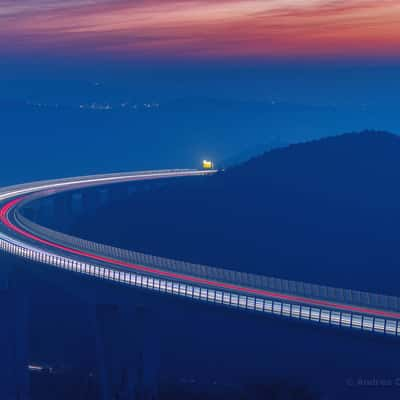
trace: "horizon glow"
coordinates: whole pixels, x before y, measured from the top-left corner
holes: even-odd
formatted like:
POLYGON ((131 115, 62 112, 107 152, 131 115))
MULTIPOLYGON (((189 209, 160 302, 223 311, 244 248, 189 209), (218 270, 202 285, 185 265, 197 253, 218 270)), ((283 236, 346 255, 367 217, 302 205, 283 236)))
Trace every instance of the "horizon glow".
POLYGON ((72 56, 104 55, 120 58, 145 59, 159 58, 182 59, 213 59, 246 58, 265 59, 308 58, 400 58, 400 2, 396 0, 137 0, 71 0, 67 3, 57 0, 0 0, 0 54, 56 54, 72 56))

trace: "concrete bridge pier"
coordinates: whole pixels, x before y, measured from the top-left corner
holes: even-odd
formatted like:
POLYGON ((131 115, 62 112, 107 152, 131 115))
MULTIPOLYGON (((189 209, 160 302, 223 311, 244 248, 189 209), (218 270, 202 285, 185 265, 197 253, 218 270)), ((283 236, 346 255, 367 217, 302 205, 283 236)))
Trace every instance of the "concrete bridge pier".
POLYGON ((145 308, 138 308, 136 311, 136 324, 135 331, 137 332, 139 345, 138 349, 139 353, 139 364, 141 368, 139 378, 139 390, 141 394, 140 400, 156 400, 158 397, 158 393, 160 366, 160 343, 161 320, 157 315, 157 313, 145 308))
POLYGON ((129 198, 129 185, 126 183, 121 183, 123 184, 119 184, 111 185, 107 188, 108 194, 107 198, 108 202, 117 202, 121 201, 126 200, 129 198))
POLYGON ((97 188, 90 188, 82 191, 82 201, 83 213, 91 215, 95 215, 98 209, 101 204, 100 197, 101 197, 100 190, 97 188))
POLYGON ((83 212, 83 204, 82 193, 81 191, 71 192, 71 205, 72 209, 71 210, 72 214, 74 217, 82 214, 83 212))
POLYGON ((89 311, 95 337, 96 347, 96 360, 100 386, 101 400, 109 400, 118 398, 120 400, 156 400, 158 396, 158 386, 159 370, 160 348, 156 314, 145 308, 103 304, 94 304, 89 306, 89 311))
POLYGON ((29 390, 28 349, 28 295, 23 286, 18 284, 18 280, 13 272, 5 264, 6 257, 1 261, 0 270, 0 400, 26 400, 30 399, 29 390))
POLYGON ((54 202, 54 218, 58 225, 64 232, 66 227, 68 229, 73 221, 72 220, 73 207, 72 204, 72 197, 70 193, 63 193, 55 197, 54 202))
POLYGON ((51 220, 54 215, 54 199, 50 198, 46 198, 38 200, 36 217, 38 222, 41 223, 51 220))
POLYGON ((98 197, 98 203, 99 207, 101 207, 105 205, 107 203, 108 193, 107 189, 103 187, 99 187, 101 188, 98 188, 98 193, 97 191, 98 197))

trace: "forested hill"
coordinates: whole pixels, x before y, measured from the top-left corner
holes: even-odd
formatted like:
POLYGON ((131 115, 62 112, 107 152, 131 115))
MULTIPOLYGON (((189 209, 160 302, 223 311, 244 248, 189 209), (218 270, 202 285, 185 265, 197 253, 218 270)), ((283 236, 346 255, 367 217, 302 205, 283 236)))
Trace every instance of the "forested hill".
POLYGON ((346 134, 270 151, 239 166, 231 168, 212 177, 179 181, 151 192, 134 195, 129 199, 100 210, 96 217, 83 218, 72 233, 95 240, 149 253, 206 264, 227 267, 275 276, 400 295, 398 283, 400 275, 400 137, 379 131, 346 134))

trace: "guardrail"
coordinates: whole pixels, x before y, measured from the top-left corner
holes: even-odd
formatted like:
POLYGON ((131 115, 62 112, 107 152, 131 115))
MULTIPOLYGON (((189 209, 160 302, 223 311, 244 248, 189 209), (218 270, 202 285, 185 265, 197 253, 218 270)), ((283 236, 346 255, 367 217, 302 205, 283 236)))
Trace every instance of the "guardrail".
POLYGON ((50 241, 66 245, 79 250, 89 251, 95 254, 132 263, 172 272, 185 274, 196 277, 239 285, 247 287, 303 297, 311 297, 317 299, 363 307, 395 311, 400 311, 400 297, 383 295, 349 289, 345 289, 271 277, 196 264, 140 253, 93 242, 55 231, 37 224, 29 220, 16 211, 15 218, 22 227, 28 231, 50 241))
MULTIPOLYGON (((127 180, 133 176, 138 175, 164 174, 173 173, 181 173, 185 171, 189 172, 196 170, 186 169, 167 169, 163 170, 152 170, 132 172, 127 172, 85 176, 79 177, 65 178, 54 180, 45 180, 19 184, 0 189, 0 201, 11 196, 9 195, 15 193, 15 196, 28 193, 35 191, 58 188, 58 189, 65 188, 72 184, 76 185, 77 183, 82 182, 87 186, 91 185, 90 181, 93 180, 93 185, 99 185, 109 183, 115 183, 122 182, 126 179, 127 180)), ((203 171, 204 174, 216 172, 214 171, 203 171)))
MULTIPOLYGON (((396 335, 400 335, 400 316, 396 312, 400 310, 400 298, 349 289, 344 289, 259 275, 163 258, 92 242, 49 229, 34 223, 18 212, 23 205, 38 197, 43 197, 51 193, 78 187, 120 182, 130 179, 152 179, 156 176, 162 177, 169 173, 171 177, 182 173, 181 169, 120 174, 111 174, 91 177, 73 178, 56 181, 42 181, 36 185, 32 184, 20 185, 0 191, 0 201, 9 198, 29 194, 25 199, 10 211, 15 223, 24 230, 46 241, 70 248, 54 252, 50 249, 28 239, 21 241, 19 237, 0 232, 0 249, 37 262, 98 278, 157 291, 237 308, 307 320, 322 323, 396 335), (131 270, 124 267, 121 261, 143 267, 131 270), (73 249, 91 253, 81 256, 73 253, 73 249), (99 255, 98 259, 89 256, 99 255)), ((186 169, 187 175, 202 173, 186 169)))
POLYGON ((279 301, 256 296, 241 295, 230 290, 217 290, 161 278, 152 277, 141 273, 122 271, 105 266, 85 262, 28 247, 24 244, 18 244, 0 236, 0 249, 36 262, 42 263, 66 270, 126 285, 153 290, 157 292, 184 297, 197 301, 213 303, 233 308, 244 309, 256 312, 288 317, 341 327, 353 328, 366 331, 400 336, 400 321, 389 319, 331 310, 327 308, 311 307, 306 305, 279 301))

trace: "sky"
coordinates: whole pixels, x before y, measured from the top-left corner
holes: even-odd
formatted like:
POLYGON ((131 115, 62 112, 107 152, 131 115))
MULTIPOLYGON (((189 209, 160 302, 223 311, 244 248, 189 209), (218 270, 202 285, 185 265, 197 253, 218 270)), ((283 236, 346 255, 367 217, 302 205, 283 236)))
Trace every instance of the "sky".
POLYGON ((400 2, 396 0, 67 0, 0 0, 0 55, 56 55, 82 57, 104 56, 119 59, 188 59, 192 60, 257 59, 309 59, 376 58, 388 60, 400 58, 400 2))
POLYGON ((203 159, 212 159, 217 167, 245 153, 249 156, 261 153, 269 146, 305 141, 346 132, 376 129, 400 133, 398 106, 400 99, 400 0, 0 0, 0 142, 2 150, 0 158, 0 186, 37 180, 100 173, 165 168, 199 168, 203 159), (156 109, 137 111, 121 104, 137 105, 154 102, 161 106, 156 109), (114 111, 94 110, 86 107, 91 104, 112 105, 114 111))
MULTIPOLYGON (((285 143, 301 141, 345 132, 372 129, 400 132, 397 108, 400 90, 400 0, 0 0, 0 118, 2 125, 0 136, 4 148, 15 146, 16 139, 25 143, 19 154, 24 161, 3 179, 13 182, 78 174, 164 167, 194 167, 203 159, 224 160, 280 140, 285 143), (129 106, 122 110, 121 104, 142 105, 146 103, 160 104, 158 110, 134 112, 129 106), (110 105, 114 111, 90 111, 88 104, 110 105)), ((0 158, 0 169, 11 171, 9 165, 15 162, 14 152, 9 151, 0 158)))

